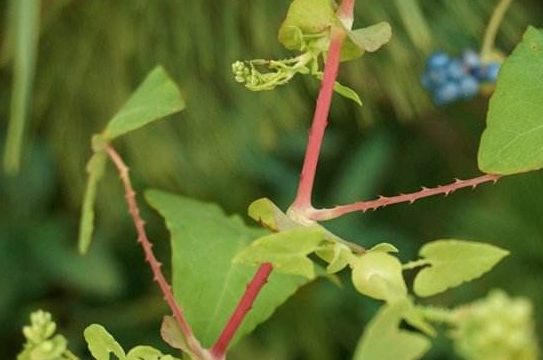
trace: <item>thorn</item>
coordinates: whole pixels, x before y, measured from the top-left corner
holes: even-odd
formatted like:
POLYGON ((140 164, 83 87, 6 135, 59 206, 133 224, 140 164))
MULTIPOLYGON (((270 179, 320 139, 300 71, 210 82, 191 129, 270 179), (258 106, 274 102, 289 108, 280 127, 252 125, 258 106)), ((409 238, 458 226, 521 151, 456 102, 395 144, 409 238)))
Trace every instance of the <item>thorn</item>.
POLYGON ((378 196, 378 201, 382 201, 387 199, 389 198, 381 195, 378 196))
POLYGON ((464 181, 458 178, 454 178, 454 183, 460 183, 464 181))
POLYGON ((421 189, 421 191, 429 191, 430 189, 428 187, 422 186, 421 189))

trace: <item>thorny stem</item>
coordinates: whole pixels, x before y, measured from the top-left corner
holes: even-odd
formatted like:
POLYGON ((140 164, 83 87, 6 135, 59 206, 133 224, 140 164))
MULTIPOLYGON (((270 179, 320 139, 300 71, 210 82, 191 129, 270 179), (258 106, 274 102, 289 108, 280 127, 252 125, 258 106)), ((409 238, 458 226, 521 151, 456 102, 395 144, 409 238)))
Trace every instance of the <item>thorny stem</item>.
POLYGON ((190 326, 184 317, 182 309, 176 302, 170 287, 161 270, 162 265, 156 258, 152 250, 152 245, 148 238, 144 227, 145 223, 140 214, 135 197, 136 194, 132 186, 128 173, 128 168, 125 164, 120 156, 110 144, 105 146, 105 150, 116 167, 118 171, 124 187, 126 200, 129 211, 133 219, 138 236, 138 241, 141 245, 145 254, 145 259, 149 264, 154 275, 154 279, 158 284, 163 294, 165 299, 171 310, 186 339, 188 348, 198 356, 203 359, 207 358, 206 353, 195 336, 190 326))
POLYGON ((343 29, 332 28, 331 40, 317 102, 312 124, 310 131, 298 189, 296 197, 291 207, 292 211, 302 213, 306 210, 311 208, 311 197, 320 150, 324 136, 333 92, 333 87, 337 76, 339 65, 341 46, 345 36, 343 29))
POLYGON ((466 180, 461 180, 457 179, 454 183, 433 188, 423 188, 418 192, 390 197, 381 196, 375 200, 358 202, 351 204, 338 206, 328 209, 315 209, 307 213, 310 219, 316 221, 330 220, 352 212, 360 211, 365 212, 369 210, 373 210, 390 205, 407 202, 412 203, 419 199, 440 194, 447 195, 459 189, 469 187, 475 188, 478 185, 485 182, 495 182, 501 177, 498 175, 487 174, 478 177, 466 180))
POLYGON ((496 36, 500 25, 501 24, 506 12, 513 0, 501 0, 495 8, 493 12, 490 20, 485 31, 483 42, 480 55, 483 61, 487 61, 491 54, 493 49, 494 49, 496 36))
POLYGON ((229 344, 247 313, 252 309, 253 304, 261 289, 267 282, 267 280, 273 269, 272 263, 263 263, 258 269, 252 280, 247 286, 246 290, 239 302, 214 346, 211 351, 212 355, 219 359, 223 358, 229 344))
MULTIPOLYGON (((314 181, 320 150, 327 122, 333 91, 334 84, 337 77, 339 65, 341 48, 345 35, 343 29, 334 27, 331 31, 331 39, 316 107, 310 132, 300 179, 297 195, 291 207, 296 212, 301 212, 312 209, 311 198, 314 181)), ((253 303, 273 270, 273 265, 264 262, 260 267, 251 281, 220 336, 211 351, 211 355, 220 359, 224 356, 229 343, 245 317, 250 310, 253 303)), ((354 0, 343 0, 338 10, 338 15, 342 20, 352 23, 353 16, 354 0)))

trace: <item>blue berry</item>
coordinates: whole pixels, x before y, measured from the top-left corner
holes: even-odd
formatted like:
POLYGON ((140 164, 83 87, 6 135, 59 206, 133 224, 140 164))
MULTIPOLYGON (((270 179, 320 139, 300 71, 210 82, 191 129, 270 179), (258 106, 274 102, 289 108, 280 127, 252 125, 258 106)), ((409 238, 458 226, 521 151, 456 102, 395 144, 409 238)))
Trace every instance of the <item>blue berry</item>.
POLYGON ((481 66, 481 62, 478 52, 477 54, 474 50, 468 49, 462 53, 462 61, 467 68, 472 69, 478 68, 481 66))
POLYGON ((446 82, 439 87, 434 90, 433 95, 433 100, 436 105, 443 105, 451 103, 457 100, 460 96, 460 87, 458 83, 454 82, 446 82))
POLYGON ((482 80, 490 82, 496 82, 501 65, 500 63, 496 62, 490 62, 484 66, 483 75, 483 76, 482 80))
POLYGON ((459 93, 461 97, 465 99, 470 98, 474 96, 478 93, 480 85, 478 80, 474 77, 470 75, 463 77, 459 82, 459 93))
POLYGON ((431 94, 433 100, 436 105, 443 105, 452 103, 460 99, 466 99, 474 97, 480 90, 481 83, 491 83, 496 81, 500 65, 498 62, 482 63, 481 59, 478 53, 470 49, 463 51, 459 57, 453 57, 442 51, 438 51, 431 54, 426 63, 426 68, 421 77, 421 83, 431 94))
POLYGON ((432 70, 438 70, 443 68, 448 65, 450 61, 450 57, 447 53, 440 51, 438 51, 431 54, 426 63, 426 68, 431 71, 432 70))
POLYGON ((463 63, 458 59, 452 59, 447 66, 446 70, 447 74, 447 78, 450 80, 460 80, 464 77, 465 77, 467 73, 466 68, 465 68, 463 63))

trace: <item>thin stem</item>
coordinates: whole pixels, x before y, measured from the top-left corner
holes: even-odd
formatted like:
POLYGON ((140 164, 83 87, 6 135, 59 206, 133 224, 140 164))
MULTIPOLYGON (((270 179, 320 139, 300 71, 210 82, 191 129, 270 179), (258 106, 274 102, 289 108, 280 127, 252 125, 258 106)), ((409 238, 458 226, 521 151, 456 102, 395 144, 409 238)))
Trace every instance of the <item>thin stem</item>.
POLYGON ((144 227, 145 223, 140 214, 135 197, 136 194, 132 186, 128 173, 128 168, 125 164, 120 156, 110 144, 105 146, 105 150, 117 169, 125 189, 125 196, 129 211, 133 219, 138 236, 138 241, 141 245, 145 254, 145 259, 149 264, 153 273, 154 279, 158 284, 164 296, 165 300, 169 306, 183 333, 188 346, 191 351, 203 359, 210 358, 205 354, 206 350, 203 349, 185 318, 182 310, 175 300, 170 286, 164 276, 161 270, 162 265, 156 258, 152 250, 152 245, 148 238, 144 227))
POLYGON ((457 179, 454 183, 433 188, 423 188, 418 192, 390 197, 381 196, 376 200, 356 202, 351 204, 338 206, 328 209, 315 209, 309 214, 309 219, 316 221, 321 221, 333 219, 352 212, 360 211, 365 212, 369 210, 375 210, 379 208, 394 204, 403 203, 407 202, 412 203, 419 199, 440 194, 447 195, 459 189, 469 187, 475 188, 479 184, 487 182, 495 182, 501 177, 498 175, 487 174, 472 179, 464 180, 457 179))
POLYGON ((408 270, 412 269, 426 265, 430 263, 430 260, 424 259, 418 259, 420 260, 416 260, 408 262, 402 265, 402 270, 408 270))
MULTIPOLYGON (((298 189, 296 197, 291 207, 294 212, 302 212, 313 209, 311 203, 312 193, 318 160, 326 126, 332 98, 333 90, 339 67, 341 48, 345 35, 344 29, 334 27, 331 31, 330 43, 322 80, 311 127, 298 189)), ((219 359, 223 359, 228 346, 243 320, 252 307, 255 300, 273 270, 273 266, 269 263, 264 263, 259 268, 247 288, 217 341, 211 350, 211 355, 219 359)), ((350 28, 352 24, 354 4, 355 0, 343 0, 338 10, 338 15, 346 27, 350 28)))
POLYGON ((299 185, 296 197, 291 207, 294 211, 301 212, 311 208, 311 198, 318 160, 326 126, 333 92, 333 87, 337 76, 339 65, 341 46, 345 36, 343 29, 332 29, 331 40, 319 93, 317 100, 316 107, 310 131, 304 161, 302 168, 299 185))
POLYGON ((211 351, 212 355, 219 359, 223 358, 230 342, 247 314, 251 310, 255 300, 262 288, 267 282, 269 276, 273 270, 273 266, 269 263, 263 263, 258 269, 254 277, 248 285, 246 290, 239 302, 214 346, 211 351))
POLYGON ((499 28, 502 22, 506 12, 513 0, 501 0, 495 8, 492 14, 489 22, 485 31, 483 42, 480 55, 483 61, 488 60, 493 50, 495 45, 495 41, 497 34, 499 28))
POLYGON ((450 324, 454 324, 454 311, 449 309, 429 306, 417 306, 416 308, 422 315, 426 319, 433 322, 438 323, 450 324))

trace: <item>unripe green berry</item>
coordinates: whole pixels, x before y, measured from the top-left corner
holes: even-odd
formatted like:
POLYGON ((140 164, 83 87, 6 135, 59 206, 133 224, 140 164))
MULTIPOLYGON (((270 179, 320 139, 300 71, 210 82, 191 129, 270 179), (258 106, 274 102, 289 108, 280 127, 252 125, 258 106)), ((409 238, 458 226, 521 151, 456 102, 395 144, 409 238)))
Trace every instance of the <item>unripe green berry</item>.
POLYGON ((407 293, 405 282, 402 275, 402 266, 399 260, 395 257, 385 252, 374 251, 376 252, 369 252, 361 256, 352 263, 352 280, 355 287, 360 293, 380 300, 393 301, 396 299, 405 297, 407 293))

